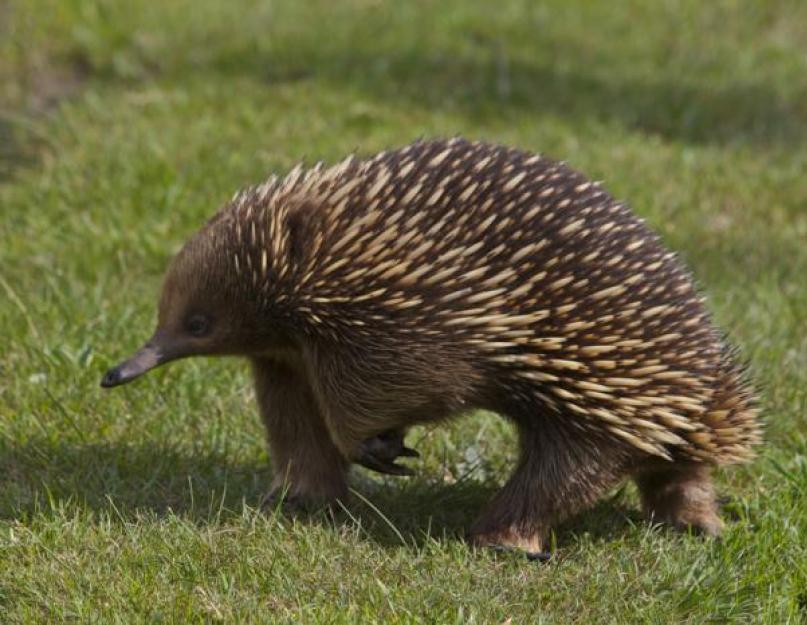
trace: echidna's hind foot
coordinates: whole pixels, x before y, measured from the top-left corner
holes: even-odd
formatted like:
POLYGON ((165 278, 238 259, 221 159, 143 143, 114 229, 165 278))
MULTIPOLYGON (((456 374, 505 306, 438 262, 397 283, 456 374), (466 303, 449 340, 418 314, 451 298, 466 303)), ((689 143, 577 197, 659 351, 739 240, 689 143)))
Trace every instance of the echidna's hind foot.
POLYGON ((541 560, 547 560, 551 557, 548 550, 547 537, 548 528, 514 525, 507 527, 486 527, 484 520, 480 520, 472 530, 470 539, 472 544, 481 547, 488 547, 498 550, 516 550, 525 552, 530 559, 541 560))
POLYGON ((546 560, 551 528, 570 516, 591 506, 605 493, 624 479, 628 457, 614 444, 599 446, 594 439, 582 440, 569 434, 561 421, 548 418, 542 422, 520 427, 521 457, 517 468, 505 486, 498 492, 485 512, 471 529, 471 542, 476 545, 524 550, 531 559, 546 560))
POLYGON ((680 530, 694 529, 706 535, 713 536, 719 535, 724 525, 718 514, 718 508, 711 476, 711 467, 704 464, 691 463, 650 470, 639 475, 636 479, 641 494, 644 512, 651 521, 669 524, 680 530))

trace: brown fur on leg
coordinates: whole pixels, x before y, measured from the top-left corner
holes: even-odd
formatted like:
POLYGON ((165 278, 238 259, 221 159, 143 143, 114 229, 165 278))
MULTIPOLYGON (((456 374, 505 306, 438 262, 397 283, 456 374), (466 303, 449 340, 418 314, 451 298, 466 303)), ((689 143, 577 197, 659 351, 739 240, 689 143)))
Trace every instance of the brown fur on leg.
POLYGON ((332 502, 347 495, 345 475, 348 463, 333 443, 305 377, 292 365, 267 359, 253 359, 253 373, 259 407, 267 430, 274 475, 268 501, 272 501, 282 496, 287 503, 304 507, 332 502))
POLYGON ((679 529, 694 528, 708 535, 714 536, 720 533, 724 525, 718 514, 718 509, 711 477, 711 467, 704 464, 687 463, 663 468, 649 470, 639 475, 636 479, 642 498, 644 512, 652 521, 667 523, 679 529))
POLYGON ((601 446, 596 438, 581 437, 561 421, 562 417, 548 417, 519 425, 521 456, 516 470, 471 530, 471 540, 475 545, 494 546, 521 549, 533 554, 546 551, 551 527, 572 515, 594 504, 601 496, 625 477, 631 455, 611 441, 603 441, 601 446))

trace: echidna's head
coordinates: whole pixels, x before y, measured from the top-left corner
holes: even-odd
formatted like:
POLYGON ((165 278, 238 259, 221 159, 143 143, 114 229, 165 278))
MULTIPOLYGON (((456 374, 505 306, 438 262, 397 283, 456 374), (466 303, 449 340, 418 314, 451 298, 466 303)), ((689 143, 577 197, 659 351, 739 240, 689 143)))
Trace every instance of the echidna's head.
POLYGON ((158 324, 153 336, 130 358, 107 372, 100 384, 105 387, 121 385, 164 363, 181 358, 198 355, 249 355, 266 351, 268 342, 277 337, 270 337, 262 327, 257 300, 233 269, 231 228, 226 220, 213 220, 193 237, 172 260, 164 281, 159 306, 158 324))

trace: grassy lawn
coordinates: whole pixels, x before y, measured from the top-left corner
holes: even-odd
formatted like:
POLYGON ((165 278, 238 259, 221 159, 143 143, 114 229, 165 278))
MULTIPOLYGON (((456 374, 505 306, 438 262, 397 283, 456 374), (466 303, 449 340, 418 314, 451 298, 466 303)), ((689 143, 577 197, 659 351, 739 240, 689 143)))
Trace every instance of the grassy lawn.
POLYGON ((413 2, 256 0, 0 0, 0 622, 195 623, 221 622, 388 623, 799 623, 807 621, 807 4, 798 0, 619 2, 418 0, 413 2), (555 558, 546 566, 467 547, 464 530, 510 469, 514 435, 499 417, 483 414, 447 426, 413 430, 409 440, 423 455, 413 479, 386 479, 355 469, 352 484, 357 494, 341 514, 298 520, 258 510, 270 463, 244 362, 202 359, 175 364, 113 393, 98 388, 101 374, 150 334, 162 271, 180 244, 238 188, 289 168, 300 158, 334 160, 351 151, 370 152, 425 136, 459 134, 525 147, 568 161, 629 202, 690 262, 719 321, 749 360, 762 393, 767 443, 753 464, 719 472, 727 530, 717 542, 650 527, 641 520, 632 484, 555 532, 555 558))

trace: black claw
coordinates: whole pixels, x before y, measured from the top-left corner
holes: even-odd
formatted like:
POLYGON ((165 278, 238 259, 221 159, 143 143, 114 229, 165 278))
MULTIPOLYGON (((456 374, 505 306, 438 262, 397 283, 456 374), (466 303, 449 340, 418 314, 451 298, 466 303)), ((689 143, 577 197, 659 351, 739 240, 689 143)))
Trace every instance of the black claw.
POLYGON ((552 556, 551 552, 545 551, 541 551, 537 552, 526 552, 526 556, 529 561, 535 561, 543 563, 551 560, 552 556))
POLYGON ((414 475, 414 471, 408 467, 390 461, 382 460, 372 455, 366 454, 356 461, 363 466, 374 471, 384 474, 399 476, 410 476, 414 475))
POLYGON ((399 458, 417 458, 421 455, 415 450, 404 445, 403 440, 403 434, 397 430, 391 430, 366 440, 361 444, 353 461, 371 470, 384 474, 396 476, 411 476, 415 474, 413 470, 406 466, 395 462, 399 458))
MULTIPOLYGON (((537 551, 535 552, 523 552, 526 556, 527 560, 531 561, 535 561, 543 563, 550 561, 552 557, 551 552, 545 551, 537 551)), ((488 547, 497 553, 514 553, 522 551, 514 547, 503 545, 491 545, 488 547)))
POLYGON ((296 512, 303 509, 303 503, 299 498, 281 491, 274 491, 267 494, 261 499, 260 508, 266 511, 273 511, 279 509, 287 512, 296 512))

